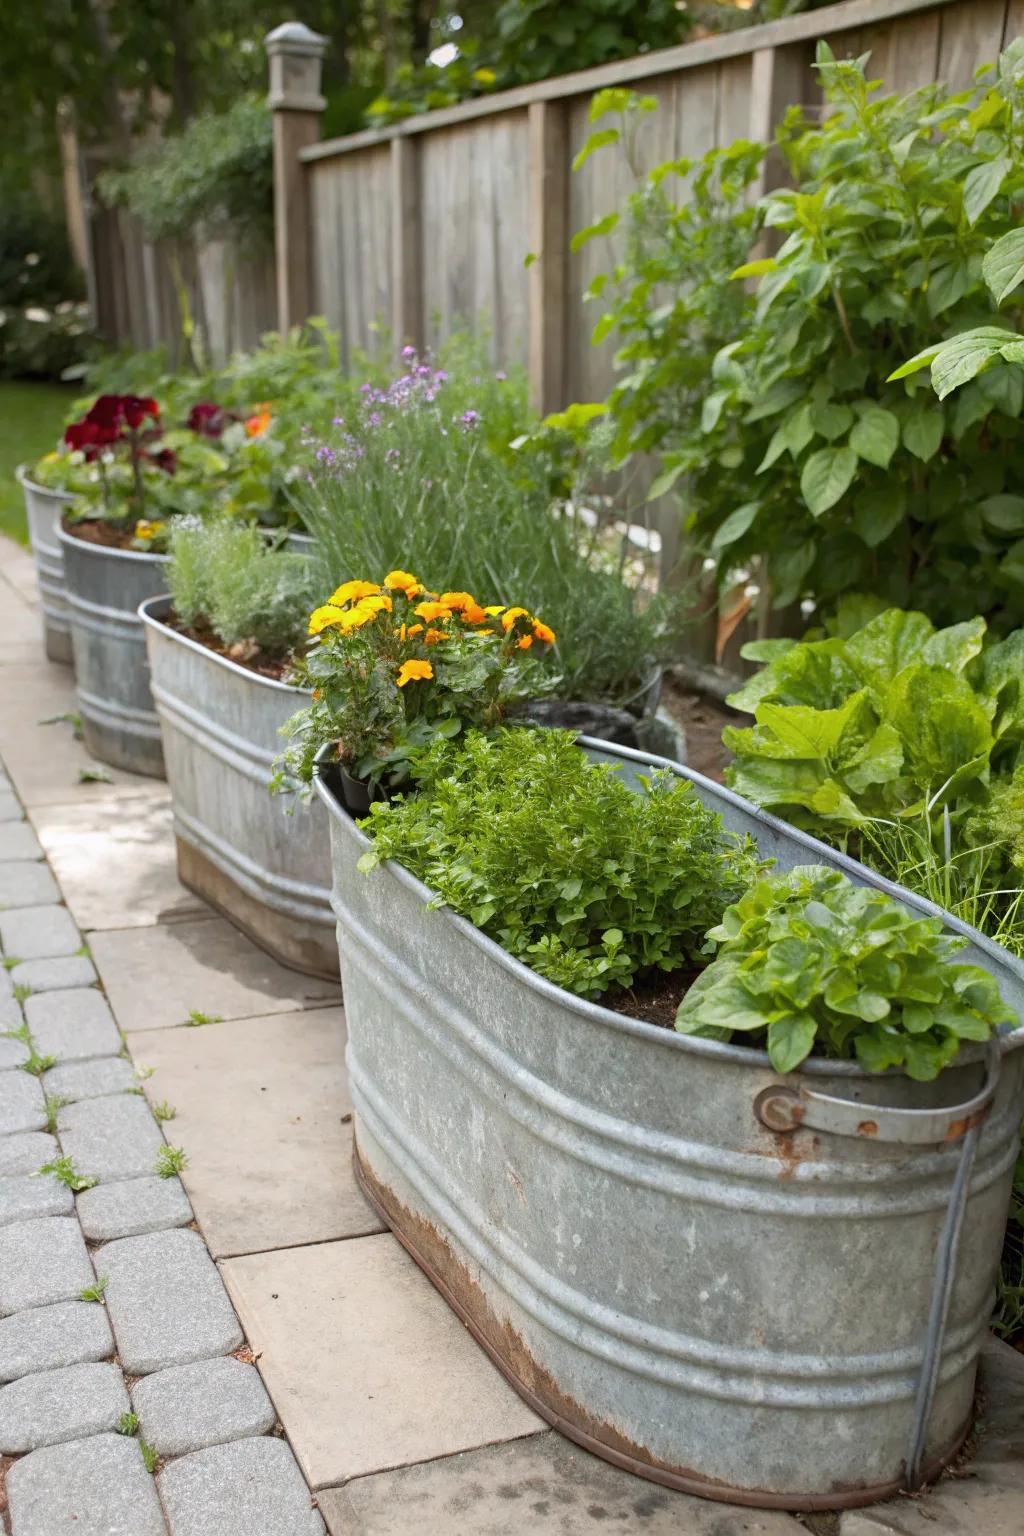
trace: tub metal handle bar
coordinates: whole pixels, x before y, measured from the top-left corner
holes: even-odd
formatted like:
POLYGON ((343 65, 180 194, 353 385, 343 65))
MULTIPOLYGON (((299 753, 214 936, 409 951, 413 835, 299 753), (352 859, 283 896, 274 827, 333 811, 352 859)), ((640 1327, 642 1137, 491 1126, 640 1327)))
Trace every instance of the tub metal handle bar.
POLYGON ((912 1145, 934 1145, 962 1141, 969 1131, 981 1125, 991 1111, 999 1079, 1001 1054, 997 1037, 987 1042, 985 1081, 977 1094, 959 1105, 936 1108, 911 1108, 877 1105, 841 1098, 815 1090, 803 1081, 798 1088, 781 1084, 764 1089, 754 1101, 754 1112, 759 1121, 772 1131, 784 1132, 803 1127, 834 1134, 882 1142, 912 1145))

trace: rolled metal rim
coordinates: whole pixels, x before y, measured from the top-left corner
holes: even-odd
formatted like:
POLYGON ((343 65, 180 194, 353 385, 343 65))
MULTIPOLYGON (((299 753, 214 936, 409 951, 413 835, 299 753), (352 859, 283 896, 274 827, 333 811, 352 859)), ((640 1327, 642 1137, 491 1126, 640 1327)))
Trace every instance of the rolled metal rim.
POLYGON ((45 486, 33 481, 30 477, 28 465, 22 464, 15 469, 15 478, 22 487, 38 494, 51 497, 59 501, 70 503, 76 499, 75 493, 45 486))
POLYGON ((71 528, 65 527, 63 521, 56 531, 61 544, 73 548, 77 552, 96 557, 110 558, 152 564, 170 564, 170 555, 149 551, 138 551, 99 543, 76 536, 71 528))
MULTIPOLYGON (((468 920, 441 903, 435 915, 452 926, 522 984, 594 1023, 672 1050, 708 1056, 739 1065, 772 1070, 767 1051, 679 1033, 622 1014, 565 991, 515 958, 468 920)), ((691 769, 662 758, 594 738, 579 737, 580 747, 633 761, 648 768, 665 769, 699 787, 704 786, 736 807, 797 842, 808 851, 808 862, 818 862, 823 851, 859 883, 874 887, 904 905, 941 919, 944 924, 980 947, 1002 966, 1009 965, 1024 981, 1024 962, 924 898, 917 897, 854 860, 822 845, 805 833, 764 812, 731 791, 691 769)), ((808 1074, 850 1078, 868 1082, 883 1076, 902 1076, 894 1070, 882 1074, 870 1073, 855 1061, 838 1061, 811 1055, 791 1075, 808 1074)), ((332 817, 345 818, 366 851, 373 846, 322 778, 323 770, 331 767, 332 744, 327 744, 317 753, 314 785, 332 817)), ((437 895, 397 861, 387 860, 388 872, 426 905, 437 895)), ((1017 1029, 997 1035, 1003 1054, 1024 1045, 1024 1022, 1017 1029)), ((956 1059, 957 1066, 984 1059, 984 1045, 964 1047, 956 1059)))
POLYGON ((137 610, 138 616, 144 624, 154 629, 173 635, 175 642, 187 647, 208 661, 263 687, 299 696, 310 696, 310 691, 289 683, 257 673, 193 639, 181 631, 174 629, 166 623, 166 614, 172 604, 171 594, 162 594, 142 601, 137 610))

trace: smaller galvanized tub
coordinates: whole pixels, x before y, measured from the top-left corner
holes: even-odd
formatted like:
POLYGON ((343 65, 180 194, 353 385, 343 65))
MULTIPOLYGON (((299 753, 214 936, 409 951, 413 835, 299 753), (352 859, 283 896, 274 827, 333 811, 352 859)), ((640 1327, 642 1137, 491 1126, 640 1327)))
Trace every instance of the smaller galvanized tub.
POLYGON ((58 533, 64 561, 77 690, 85 743, 90 753, 101 761, 126 770, 158 778, 165 776, 160 724, 151 694, 143 623, 137 611, 141 602, 166 588, 166 555, 108 547, 84 540, 62 526, 58 533))
POLYGON ((22 465, 15 473, 23 492, 29 536, 35 559, 43 617, 45 651, 48 658, 55 662, 69 664, 73 661, 71 635, 66 593, 63 555, 58 536, 61 519, 74 498, 72 494, 39 486, 29 479, 26 468, 22 465))
MULTIPOLYGON (((650 1479, 713 1499, 800 1510, 867 1504, 938 1470, 962 1443, 970 1424, 978 1355, 987 1331, 1022 1112, 1023 1029, 987 1052, 975 1048, 931 1084, 865 1073, 854 1063, 813 1059, 784 1079, 753 1048, 682 1036, 571 996, 538 976, 448 909, 428 910, 429 890, 394 862, 361 877, 355 863, 369 844, 332 793, 325 753, 319 790, 330 812, 358 1177, 383 1216, 516 1388, 551 1423, 593 1452, 650 1479)), ((668 766, 784 867, 820 861, 927 911, 926 905, 690 771, 592 741, 590 754, 638 767, 668 766)), ((976 935, 967 956, 994 969, 1012 1006, 1024 1004, 1024 966, 976 935)))
POLYGON ((139 610, 146 632, 152 692, 162 725, 167 776, 172 794, 179 875, 183 882, 222 911, 232 922, 283 963, 305 973, 335 979, 338 974, 338 953, 330 895, 330 840, 327 814, 317 799, 307 803, 269 793, 274 761, 284 747, 279 729, 307 699, 305 691, 262 676, 210 650, 170 627, 165 621, 171 609, 170 597, 157 597, 144 602, 139 610))

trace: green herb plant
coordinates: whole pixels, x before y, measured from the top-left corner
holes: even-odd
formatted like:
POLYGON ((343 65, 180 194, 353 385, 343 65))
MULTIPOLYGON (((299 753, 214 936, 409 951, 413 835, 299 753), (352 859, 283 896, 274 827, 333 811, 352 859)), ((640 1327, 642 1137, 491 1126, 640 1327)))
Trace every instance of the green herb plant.
POLYGON ((766 1049, 776 1071, 793 1072, 812 1052, 836 1059, 854 1058, 871 1073, 896 1068, 919 1082, 931 1080, 954 1059, 964 1042, 986 1041, 999 1025, 1018 1023, 1015 1013, 1003 1004, 995 978, 980 968, 953 960, 966 941, 944 933, 940 919, 915 916, 883 894, 856 886, 840 873, 813 864, 761 879, 726 911, 721 922, 708 935, 718 954, 682 999, 675 1026, 682 1033, 723 1040, 741 1039, 766 1049))
POLYGON ((373 807, 362 825, 373 845, 359 863, 364 874, 393 857, 434 891, 432 906, 449 906, 542 976, 579 996, 592 998, 631 987, 637 979, 694 966, 707 930, 756 875, 760 866, 753 845, 726 834, 718 816, 704 808, 690 787, 672 774, 654 774, 637 794, 611 769, 589 763, 570 733, 513 728, 487 735, 470 731, 461 747, 438 740, 415 768, 417 794, 373 807))

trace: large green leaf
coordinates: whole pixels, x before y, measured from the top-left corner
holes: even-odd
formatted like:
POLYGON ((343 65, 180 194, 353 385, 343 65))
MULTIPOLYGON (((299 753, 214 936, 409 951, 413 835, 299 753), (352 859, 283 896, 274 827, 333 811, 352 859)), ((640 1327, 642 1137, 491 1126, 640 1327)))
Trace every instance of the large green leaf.
POLYGON ((898 481, 889 478, 884 485, 858 493, 854 504, 853 529, 869 548, 875 549, 886 540, 902 522, 906 508, 906 493, 898 481))
POLYGON ((810 1013, 786 1016, 771 1023, 768 1029, 768 1054, 775 1071, 782 1073, 791 1072, 811 1053, 817 1033, 817 1023, 810 1013))
POLYGON ((741 756, 742 748, 738 740, 744 733, 737 731, 731 734, 738 755, 736 760, 727 771, 726 782, 739 794, 763 807, 811 806, 814 797, 825 781, 823 768, 818 764, 794 761, 790 762, 741 756))
POLYGON ((801 475, 801 492, 808 508, 815 517, 819 516, 838 502, 851 484, 857 469, 857 454, 849 447, 829 447, 817 451, 809 457, 801 475))
POLYGON ((899 422, 894 413, 880 406, 872 404, 861 408, 860 417, 850 434, 849 445, 859 457, 883 469, 887 468, 899 443, 900 433, 899 422))
POLYGON ((865 719, 875 726, 864 691, 852 695, 840 708, 816 709, 804 706, 762 702, 756 712, 757 727, 747 748, 762 756, 784 759, 827 760, 837 753, 845 735, 853 728, 858 732, 858 748, 866 738, 865 719))
POLYGON ((975 656, 980 655, 988 626, 983 618, 977 617, 938 631, 929 637, 923 646, 922 659, 932 665, 941 666, 959 674, 975 656))
POLYGON ((904 668, 890 685, 885 698, 884 717, 899 733, 904 744, 905 770, 921 790, 935 795, 961 768, 981 761, 986 763, 994 742, 989 715, 966 678, 939 667, 920 662, 904 668))
POLYGON ((904 422, 902 435, 904 444, 911 453, 924 462, 933 458, 941 444, 945 428, 944 415, 940 407, 932 403, 915 409, 904 422))
POLYGON ((861 681, 880 695, 903 668, 923 657, 925 645, 935 633, 932 623, 923 613, 889 608, 872 620, 846 642, 845 655, 850 666, 861 681))
POLYGON ((1012 163, 1007 156, 998 156, 974 168, 965 179, 963 190, 964 211, 969 224, 973 226, 998 193, 1012 163))
POLYGON ((1000 304, 1024 279, 1024 229, 1017 228, 1002 236, 987 253, 982 264, 982 273, 996 303, 1000 304))
POLYGON ((711 542, 711 552, 717 554, 738 540, 753 524, 761 507, 760 502, 749 502, 737 508, 728 515, 716 531, 711 542))

